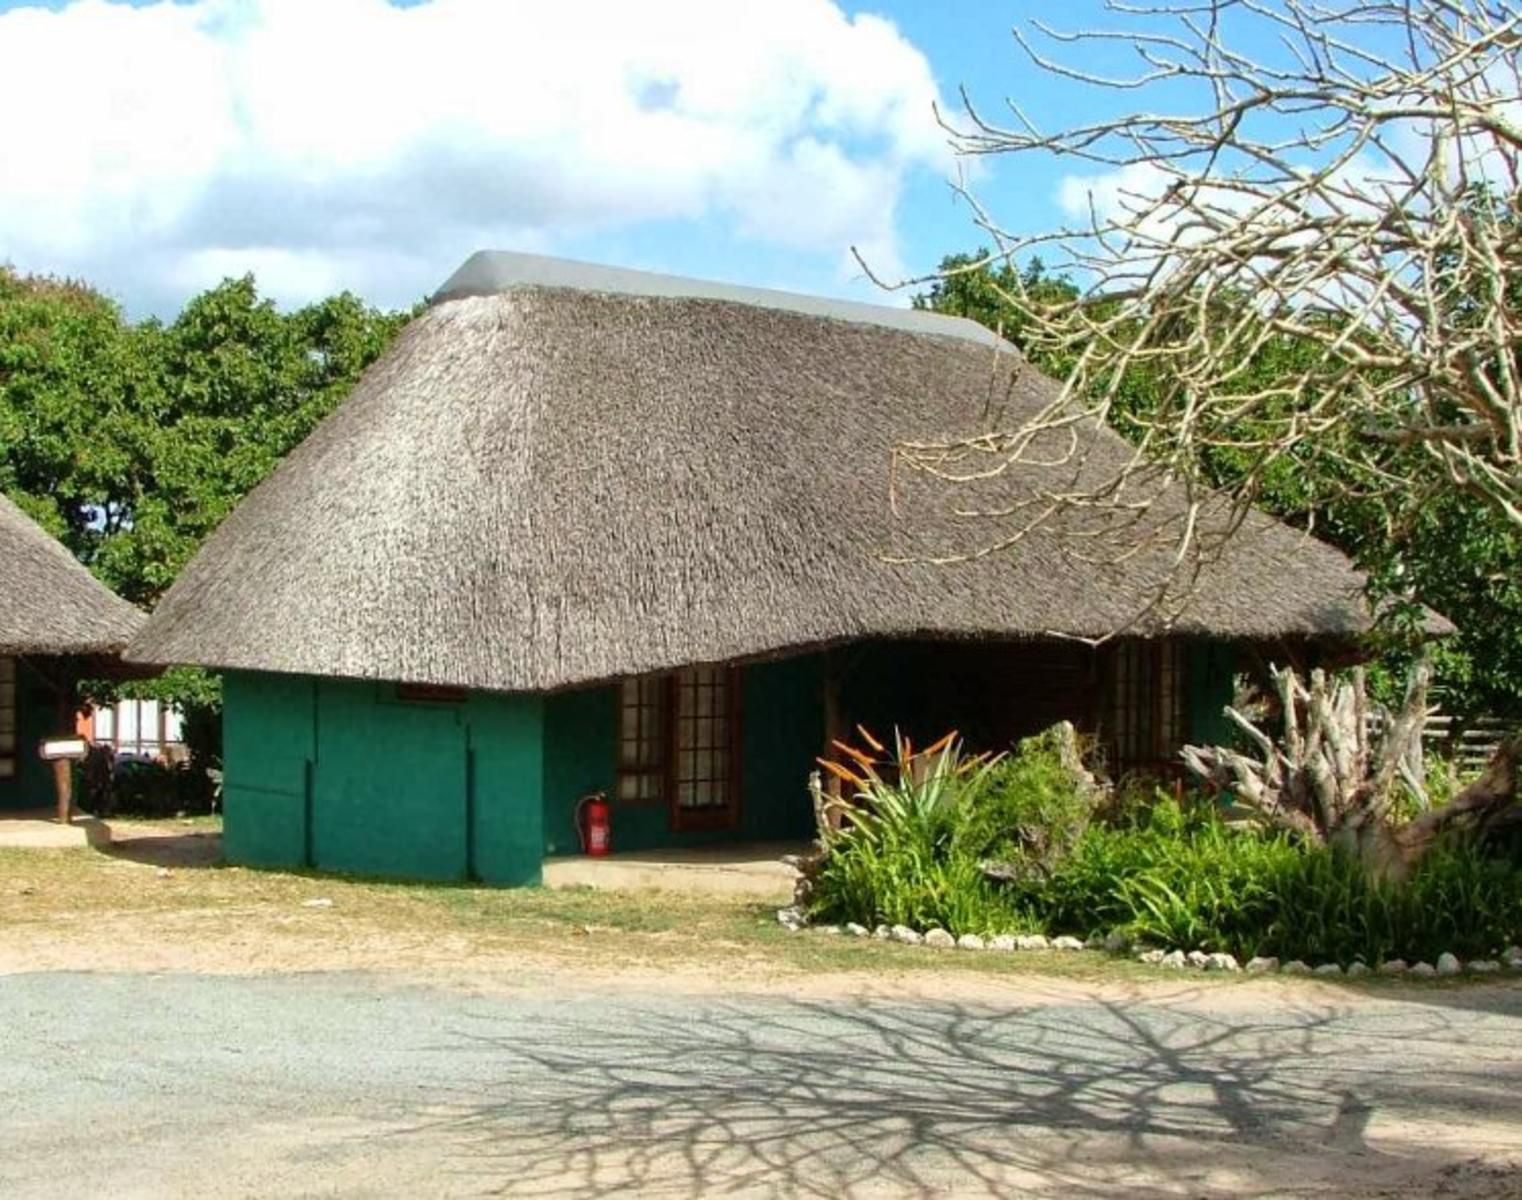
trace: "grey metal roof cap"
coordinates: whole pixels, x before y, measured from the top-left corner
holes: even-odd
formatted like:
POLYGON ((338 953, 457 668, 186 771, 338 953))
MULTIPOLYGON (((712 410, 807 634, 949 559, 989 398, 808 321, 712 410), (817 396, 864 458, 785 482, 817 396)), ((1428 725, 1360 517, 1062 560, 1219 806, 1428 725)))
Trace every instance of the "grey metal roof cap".
POLYGON ((792 312, 810 316, 885 327, 917 334, 955 337, 993 347, 1010 348, 995 333, 969 319, 913 309, 870 304, 601 265, 560 258, 504 251, 477 251, 451 275, 430 299, 432 305, 466 297, 495 295, 521 288, 543 287, 668 298, 713 300, 792 312))

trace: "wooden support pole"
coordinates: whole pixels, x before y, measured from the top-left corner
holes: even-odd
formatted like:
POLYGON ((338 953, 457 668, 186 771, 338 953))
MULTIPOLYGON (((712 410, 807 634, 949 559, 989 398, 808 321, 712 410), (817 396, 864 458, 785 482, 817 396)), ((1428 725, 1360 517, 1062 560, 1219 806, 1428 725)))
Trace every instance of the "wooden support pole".
MULTIPOLYGON (((845 737, 841 698, 841 676, 839 651, 827 650, 824 654, 823 696, 824 735, 821 758, 833 759, 839 755, 833 744, 845 737)), ((839 800, 843 791, 841 779, 826 772, 823 783, 826 795, 834 800, 839 800)), ((841 818, 837 806, 831 806, 831 827, 838 827, 841 818)))
POLYGON ((57 818, 60 824, 67 825, 72 822, 72 761, 68 759, 55 759, 52 763, 57 803, 57 818))
MULTIPOLYGON (((52 762, 58 818, 59 824, 68 825, 72 820, 72 762, 66 759, 59 759, 52 762)), ((71 736, 75 731, 75 707, 73 701, 73 682, 62 682, 57 685, 57 714, 59 736, 71 736)))

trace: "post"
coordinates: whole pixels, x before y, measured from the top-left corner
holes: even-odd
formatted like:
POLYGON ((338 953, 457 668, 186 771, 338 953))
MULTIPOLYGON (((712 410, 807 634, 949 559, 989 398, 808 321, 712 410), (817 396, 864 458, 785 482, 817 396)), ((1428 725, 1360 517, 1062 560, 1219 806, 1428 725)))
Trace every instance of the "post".
MULTIPOLYGON (((69 825, 72 820, 72 763, 73 753, 53 757, 52 761, 58 821, 63 825, 69 825)), ((65 681, 56 684, 58 739, 73 739, 76 734, 76 709, 74 701, 74 686, 72 682, 65 681)))
MULTIPOLYGON (((841 686, 839 656, 838 651, 826 650, 824 656, 823 698, 824 740, 821 757, 833 758, 838 755, 833 744, 845 736, 841 708, 841 686)), ((830 799, 839 800, 842 790, 840 779, 832 774, 825 778, 825 790, 830 799)))
POLYGON ((52 763, 57 804, 57 813, 59 824, 70 825, 72 818, 72 760, 65 758, 56 758, 52 763))
MULTIPOLYGON (((72 763, 67 759, 56 759, 53 764, 55 790, 59 824, 68 825, 72 822, 72 763)), ((75 713, 72 683, 67 682, 59 687, 57 698, 60 736, 72 736, 75 732, 75 713)))

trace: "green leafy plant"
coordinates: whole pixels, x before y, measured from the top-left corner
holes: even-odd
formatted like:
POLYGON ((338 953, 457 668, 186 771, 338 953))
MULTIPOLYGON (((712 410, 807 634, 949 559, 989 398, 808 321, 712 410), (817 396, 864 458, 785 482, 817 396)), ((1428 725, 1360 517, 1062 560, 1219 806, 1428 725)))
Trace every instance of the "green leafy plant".
POLYGON ((812 900, 813 913, 823 919, 943 927, 954 933, 1038 930, 1047 933, 1105 934, 1117 930, 1163 948, 1229 952, 1243 959, 1260 954, 1318 962, 1376 962, 1392 957, 1433 960, 1445 950, 1466 957, 1485 956, 1522 939, 1522 866, 1467 837, 1444 837, 1403 880, 1374 876, 1350 853, 1285 832, 1231 823, 1216 805, 1199 796, 1182 802, 1155 790, 1095 809, 1072 773, 1065 777, 1053 741, 1042 735, 998 759, 967 757, 952 735, 921 752, 897 739, 891 752, 869 738, 867 750, 838 746, 844 760, 825 766, 852 789, 849 797, 832 801, 839 826, 829 826, 812 900), (990 856, 1022 864, 1023 870, 990 873, 990 856))
POLYGON ((982 784, 961 815, 953 838, 957 850, 977 860, 999 864, 1000 874, 1046 876, 1075 849, 1092 817, 1100 790, 1085 777, 1079 756, 1079 748, 1071 727, 1063 724, 1021 741, 1012 754, 990 764, 982 784))
POLYGON ((1522 938, 1522 868, 1466 840, 1450 839, 1434 849, 1403 883, 1371 876, 1354 857, 1334 847, 1309 845, 1290 835, 1230 826, 1206 805, 1183 808, 1167 800, 1157 805, 1149 823, 1123 828, 1091 827, 1074 853, 1050 878, 1018 889, 1010 898, 1044 928, 1106 932, 1120 928, 1141 940, 1167 948, 1229 952, 1244 958, 1260 953, 1317 962, 1376 962, 1389 957, 1434 958, 1446 949, 1462 956, 1488 955, 1522 938))
POLYGON ((821 760, 821 767, 853 790, 849 801, 835 801, 827 806, 839 822, 824 822, 824 858, 813 881, 812 905, 816 913, 840 920, 908 925, 918 929, 939 925, 956 933, 985 928, 1000 910, 999 898, 973 858, 955 843, 970 800, 986 787, 995 759, 966 755, 955 732, 917 752, 908 738, 896 734, 891 751, 862 729, 864 748, 837 741, 840 760, 821 760))

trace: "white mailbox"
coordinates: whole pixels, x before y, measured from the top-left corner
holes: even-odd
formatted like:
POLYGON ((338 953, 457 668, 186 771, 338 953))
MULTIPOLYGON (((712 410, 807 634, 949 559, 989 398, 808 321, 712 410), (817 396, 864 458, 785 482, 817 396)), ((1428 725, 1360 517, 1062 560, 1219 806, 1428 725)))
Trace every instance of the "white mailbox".
POLYGON ((39 755, 45 761, 82 760, 87 756, 88 744, 84 738, 76 737, 43 739, 39 747, 39 755))

